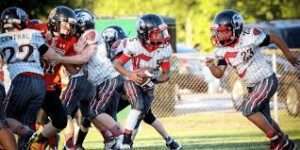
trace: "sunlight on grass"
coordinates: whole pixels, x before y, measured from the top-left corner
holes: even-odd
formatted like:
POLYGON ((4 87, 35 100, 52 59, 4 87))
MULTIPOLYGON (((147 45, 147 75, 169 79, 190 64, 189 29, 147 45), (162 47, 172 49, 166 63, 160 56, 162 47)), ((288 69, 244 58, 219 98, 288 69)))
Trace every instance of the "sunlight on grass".
MULTIPOLYGON (((267 139, 263 136, 262 132, 255 127, 239 113, 235 112, 228 112, 224 113, 220 112, 208 112, 204 113, 201 113, 177 117, 163 118, 161 120, 166 128, 173 137, 184 145, 184 149, 218 149, 222 150, 226 149, 230 150, 235 149, 243 149, 247 150, 254 149, 256 150, 261 149, 266 149, 268 143, 267 139)), ((161 149, 165 149, 165 143, 158 133, 150 126, 143 123, 142 124, 134 145, 138 149, 151 149, 156 150, 161 149)), ((298 146, 300 143, 300 118, 291 117, 285 112, 280 112, 279 119, 280 117, 280 125, 285 132, 287 132, 292 139, 297 139, 298 146)), ((103 147, 102 142, 102 138, 96 129, 92 127, 85 142, 85 147, 89 149, 98 149, 103 147)))

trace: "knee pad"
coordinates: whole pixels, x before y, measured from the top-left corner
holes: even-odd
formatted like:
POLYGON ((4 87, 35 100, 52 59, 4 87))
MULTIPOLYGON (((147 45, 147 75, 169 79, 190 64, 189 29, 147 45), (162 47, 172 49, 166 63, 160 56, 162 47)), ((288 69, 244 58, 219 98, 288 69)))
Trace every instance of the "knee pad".
POLYGON ((146 113, 144 118, 143 119, 144 122, 150 125, 156 120, 156 118, 152 112, 153 111, 148 111, 150 112, 146 113))

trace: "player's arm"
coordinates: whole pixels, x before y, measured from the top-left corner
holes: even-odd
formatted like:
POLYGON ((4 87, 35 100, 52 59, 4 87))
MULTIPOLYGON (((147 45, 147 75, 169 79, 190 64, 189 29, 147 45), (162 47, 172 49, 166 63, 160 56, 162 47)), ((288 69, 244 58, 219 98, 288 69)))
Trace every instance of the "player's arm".
POLYGON ((215 64, 215 62, 213 58, 206 58, 206 65, 209 69, 213 75, 214 77, 218 78, 222 78, 227 67, 226 61, 223 59, 217 61, 217 64, 215 64))
POLYGON ((62 56, 60 56, 57 52, 56 54, 55 48, 50 47, 49 45, 45 43, 46 44, 42 44, 39 48, 38 46, 39 53, 40 51, 40 56, 44 59, 50 61, 56 61, 60 60, 62 56))
POLYGON ((128 62, 130 60, 131 56, 125 53, 122 54, 116 58, 114 60, 114 66, 117 71, 122 75, 123 75, 123 76, 128 78, 128 80, 131 80, 135 82, 142 83, 143 81, 143 79, 142 78, 138 76, 136 71, 132 71, 132 72, 128 70, 124 67, 124 64, 128 62))
POLYGON ((169 80, 170 66, 171 68, 170 60, 168 59, 163 60, 160 64, 160 67, 162 71, 161 75, 158 77, 160 78, 154 79, 155 84, 156 83, 163 83, 169 80))
POLYGON ((43 58, 50 61, 55 61, 60 63, 69 64, 83 64, 88 62, 88 61, 94 53, 96 49, 96 45, 89 45, 80 53, 76 55, 70 56, 62 56, 56 53, 55 48, 49 47, 48 48, 44 53, 43 58))
POLYGON ((294 55, 293 54, 289 49, 286 43, 279 36, 273 33, 269 33, 271 34, 268 34, 264 42, 267 44, 272 43, 276 44, 278 48, 282 51, 285 56, 289 61, 291 64, 296 65, 298 65, 296 64, 300 62, 297 62, 297 57, 294 55))
POLYGON ((61 57, 63 58, 59 61, 62 63, 69 64, 83 64, 87 63, 90 59, 95 53, 97 49, 97 44, 91 44, 93 45, 88 45, 88 46, 84 48, 85 49, 76 55, 71 56, 67 56, 61 57))
POLYGON ((2 58, 2 55, 0 58, 0 82, 3 82, 4 80, 4 73, 3 68, 4 62, 2 58))

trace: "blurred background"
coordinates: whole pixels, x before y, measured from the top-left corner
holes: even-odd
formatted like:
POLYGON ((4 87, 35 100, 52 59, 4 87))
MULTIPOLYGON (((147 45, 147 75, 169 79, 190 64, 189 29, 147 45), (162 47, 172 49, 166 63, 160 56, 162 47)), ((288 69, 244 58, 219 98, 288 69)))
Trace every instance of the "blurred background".
MULTIPOLYGON (((227 69, 226 76, 219 80, 215 79, 203 63, 203 59, 214 52, 210 40, 210 24, 215 14, 224 9, 234 9, 240 12, 249 26, 258 26, 268 32, 274 32, 285 40, 291 50, 299 52, 300 44, 300 7, 298 0, 269 0, 265 1, 253 0, 167 0, 45 0, 1 0, 0 5, 0 11, 9 6, 18 6, 26 10, 32 18, 36 18, 46 21, 49 11, 58 5, 66 5, 72 8, 86 8, 92 11, 97 17, 96 27, 99 32, 109 25, 121 25, 130 37, 136 36, 135 25, 138 16, 147 13, 156 13, 161 15, 169 26, 169 31, 172 37, 172 46, 174 50, 172 58, 172 72, 170 81, 157 87, 155 93, 156 97, 153 106, 154 113, 161 119, 166 128, 175 139, 182 143, 185 149, 239 149, 262 149, 266 149, 268 145, 267 140, 260 131, 256 128, 238 112, 235 109, 240 100, 245 94, 244 88, 231 68, 227 69)), ((279 88, 271 103, 273 117, 300 147, 300 72, 288 63, 276 46, 271 45, 263 48, 265 56, 279 78, 279 88)), ((143 124, 137 137, 136 149, 164 149, 164 142, 155 130, 143 124)), ((89 149, 100 149, 102 140, 97 132, 91 131, 84 145, 89 149)), ((118 116, 121 122, 125 120, 129 107, 118 116)))

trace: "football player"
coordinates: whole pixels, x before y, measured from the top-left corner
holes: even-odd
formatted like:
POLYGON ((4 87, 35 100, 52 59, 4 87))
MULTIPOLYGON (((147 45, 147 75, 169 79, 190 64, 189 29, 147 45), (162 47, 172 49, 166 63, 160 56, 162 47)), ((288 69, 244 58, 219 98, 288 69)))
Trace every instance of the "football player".
MULTIPOLYGON (((41 132, 37 132, 33 135, 28 143, 28 147, 31 149, 44 149, 46 144, 49 140, 49 145, 52 147, 58 147, 56 140, 58 136, 57 133, 59 132, 67 126, 67 114, 66 109, 63 105, 60 97, 62 89, 62 85, 60 73, 59 74, 62 64, 58 60, 50 61, 44 60, 43 65, 45 76, 44 74, 44 79, 46 82, 46 94, 44 102, 42 108, 51 119, 51 121, 45 125, 41 132)), ((71 8, 64 6, 58 6, 52 9, 48 17, 48 22, 40 24, 32 24, 31 28, 37 29, 41 31, 46 39, 49 45, 56 48, 56 52, 61 56, 66 55, 70 55, 74 54, 73 46, 77 41, 77 37, 75 36, 76 30, 76 17, 75 13, 71 8)), ((73 68, 73 72, 77 73, 77 70, 73 68)), ((72 69, 67 71, 72 72, 72 69)))
MULTIPOLYGON (((90 103, 89 113, 89 117, 93 124, 101 131, 102 128, 108 129, 114 138, 122 134, 123 132, 119 125, 117 123, 112 117, 111 115, 106 113, 107 108, 113 103, 118 103, 119 99, 120 92, 122 88, 123 79, 115 69, 109 59, 101 52, 105 51, 105 44, 101 41, 99 36, 97 32, 93 29, 84 29, 84 32, 81 32, 81 36, 75 46, 75 49, 78 55, 71 56, 67 56, 62 58, 62 62, 67 63, 83 65, 83 69, 87 76, 87 79, 91 82, 96 86, 96 96, 90 103)), ((82 20, 89 18, 82 15, 84 17, 82 20)), ((80 20, 80 18, 77 19, 80 20)))
MULTIPOLYGON (((39 31, 26 28, 26 23, 29 19, 25 11, 16 7, 10 7, 1 12, 1 19, 0 28, 2 33, 0 36, 0 51, 3 61, 7 64, 11 82, 11 86, 5 99, 1 106, 8 117, 16 119, 29 128, 33 129, 33 126, 36 119, 37 112, 40 108, 43 102, 45 95, 45 83, 43 79, 43 70, 40 64, 41 55, 44 59, 51 60, 60 59, 55 50, 48 46, 45 40, 39 31)), ((25 149, 26 144, 32 133, 32 131, 28 130, 29 134, 21 134, 18 143, 18 149, 25 149)))
MULTIPOLYGON (((122 53, 122 51, 117 51, 116 49, 121 42, 121 40, 127 38, 126 34, 125 33, 121 27, 117 26, 109 26, 102 31, 102 36, 104 40, 106 45, 107 55, 111 60, 112 61, 122 53)), ((159 119, 157 119, 150 108, 143 119, 144 122, 150 125, 164 138, 166 142, 166 146, 171 150, 177 150, 181 149, 182 146, 171 137, 168 133, 159 119)), ((123 91, 117 110, 117 112, 119 112, 125 108, 129 105, 130 105, 128 98, 127 98, 125 93, 123 91)), ((104 144, 108 146, 106 147, 113 146, 115 141, 108 141, 104 144)), ((130 61, 125 65, 128 70, 131 70, 131 61, 130 61)), ((134 139, 136 134, 133 134, 133 138, 131 139, 134 139)), ((133 129, 136 130, 138 129, 133 129)))
POLYGON ((213 42, 216 47, 215 52, 216 64, 214 63, 214 59, 208 58, 206 62, 210 70, 215 77, 220 78, 224 75, 224 72, 228 66, 232 67, 236 72, 241 80, 247 86, 248 92, 248 96, 243 102, 240 108, 244 116, 256 126, 263 131, 266 136, 271 142, 270 149, 274 150, 291 149, 295 149, 295 145, 281 129, 277 123, 272 118, 270 112, 270 105, 269 107, 270 100, 276 91, 278 86, 278 80, 270 65, 267 62, 263 55, 262 55, 260 47, 273 43, 277 45, 291 64, 296 65, 298 64, 297 59, 289 50, 285 42, 278 36, 272 33, 267 33, 256 27, 246 27, 242 17, 239 13, 233 10, 224 10, 216 15, 213 21, 212 32, 213 32, 212 39, 213 42))
POLYGON ((150 109, 154 95, 153 95, 155 84, 165 82, 169 79, 170 59, 172 51, 169 41, 170 37, 167 30, 167 26, 159 15, 152 14, 147 14, 140 17, 137 23, 137 37, 123 39, 117 48, 117 51, 123 51, 114 61, 115 67, 127 80, 124 83, 125 91, 132 108, 128 116, 126 128, 125 130, 123 144, 121 149, 130 149, 133 143, 132 140, 132 136, 133 130, 139 126, 140 122, 148 112, 150 109), (132 64, 132 69, 125 68, 124 65, 130 60, 132 64))
MULTIPOLYGON (((79 150, 79 149, 83 149, 83 142, 88 132, 90 126, 90 122, 88 116, 89 103, 94 97, 95 93, 95 89, 91 82, 87 80, 87 76, 84 73, 82 67, 79 72, 70 76, 69 82, 66 89, 63 94, 62 98, 67 109, 68 116, 68 125, 65 131, 65 149, 75 148, 79 150), (73 117, 79 108, 82 115, 81 116, 79 121, 79 127, 77 137, 74 144, 74 128, 72 122, 73 117)), ((87 10, 83 9, 75 9, 76 18, 77 22, 77 31, 76 33, 78 37, 86 30, 95 28, 95 18, 93 14, 87 10)), ((67 70, 70 70, 70 65, 68 68, 67 70)))

